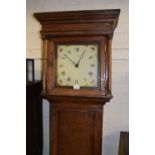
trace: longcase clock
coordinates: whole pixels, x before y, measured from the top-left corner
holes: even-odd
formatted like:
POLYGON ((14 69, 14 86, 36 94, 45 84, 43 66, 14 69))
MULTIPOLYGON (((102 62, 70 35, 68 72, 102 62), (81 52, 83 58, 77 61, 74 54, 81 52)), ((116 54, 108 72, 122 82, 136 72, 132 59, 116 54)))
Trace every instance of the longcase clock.
POLYGON ((49 101, 50 105, 50 155, 102 155, 102 148, 103 108, 106 102, 109 102, 112 97, 111 90, 111 49, 114 30, 116 28, 120 11, 119 9, 114 9, 112 10, 99 10, 55 12, 35 13, 34 15, 41 24, 42 26, 41 35, 43 42, 43 89, 42 93, 43 97, 49 101))

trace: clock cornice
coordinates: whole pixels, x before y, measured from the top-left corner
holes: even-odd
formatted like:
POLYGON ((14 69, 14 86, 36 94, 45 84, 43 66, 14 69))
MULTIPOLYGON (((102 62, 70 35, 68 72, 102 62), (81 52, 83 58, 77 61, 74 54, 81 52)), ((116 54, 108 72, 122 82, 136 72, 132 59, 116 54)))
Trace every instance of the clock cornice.
POLYGON ((97 35, 101 34, 105 35, 106 34, 108 35, 113 34, 114 30, 115 29, 117 25, 118 19, 120 13, 120 9, 108 9, 106 10, 94 10, 74 11, 70 11, 52 12, 34 13, 34 15, 40 23, 41 23, 42 27, 41 33, 43 37, 51 35, 53 36, 72 35, 97 35), (68 29, 68 25, 70 25, 71 29, 68 29))

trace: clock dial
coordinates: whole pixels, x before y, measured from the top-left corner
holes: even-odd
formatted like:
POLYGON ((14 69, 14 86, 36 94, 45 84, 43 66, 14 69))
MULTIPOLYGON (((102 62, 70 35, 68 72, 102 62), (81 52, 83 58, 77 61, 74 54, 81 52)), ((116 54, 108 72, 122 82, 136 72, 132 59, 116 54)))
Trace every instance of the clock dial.
POLYGON ((75 86, 77 85, 81 87, 97 87, 98 85, 98 44, 84 44, 80 45, 57 45, 57 55, 56 74, 56 85, 59 86, 75 86))

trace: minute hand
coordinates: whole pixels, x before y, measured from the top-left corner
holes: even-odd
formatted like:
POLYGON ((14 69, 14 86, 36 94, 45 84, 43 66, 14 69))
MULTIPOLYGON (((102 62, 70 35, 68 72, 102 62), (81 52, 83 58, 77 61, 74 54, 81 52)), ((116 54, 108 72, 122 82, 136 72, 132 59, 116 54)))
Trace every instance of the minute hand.
POLYGON ((64 55, 65 57, 76 66, 76 63, 65 54, 64 55))
POLYGON ((77 61, 76 67, 78 67, 80 62, 84 55, 86 51, 84 51, 80 57, 78 63, 77 61))

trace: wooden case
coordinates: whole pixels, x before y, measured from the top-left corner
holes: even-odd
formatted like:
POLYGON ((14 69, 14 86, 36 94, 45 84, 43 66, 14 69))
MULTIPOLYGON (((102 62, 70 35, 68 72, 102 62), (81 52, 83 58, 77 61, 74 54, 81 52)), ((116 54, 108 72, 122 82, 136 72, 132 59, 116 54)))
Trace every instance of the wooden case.
POLYGON ((111 55, 112 37, 117 24, 120 11, 119 9, 114 9, 112 10, 98 10, 76 11, 57 12, 35 13, 34 15, 41 24, 42 26, 41 35, 43 42, 43 89, 42 94, 50 103, 50 155, 101 155, 102 133, 103 105, 107 102, 112 98, 111 87, 111 55), (76 90, 64 88, 58 88, 55 81, 56 67, 56 59, 55 50, 56 44, 61 42, 66 43, 84 43, 97 42, 99 46, 99 57, 98 61, 99 65, 99 86, 95 89, 88 89, 90 88, 76 90))

